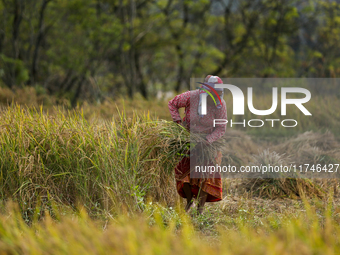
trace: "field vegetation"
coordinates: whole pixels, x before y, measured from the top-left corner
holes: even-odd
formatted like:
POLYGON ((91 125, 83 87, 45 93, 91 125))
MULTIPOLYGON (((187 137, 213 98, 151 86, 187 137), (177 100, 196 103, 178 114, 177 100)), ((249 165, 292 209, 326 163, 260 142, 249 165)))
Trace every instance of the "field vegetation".
MULTIPOLYGON (((287 254, 292 252, 304 254, 335 254, 339 252, 340 216, 339 183, 337 178, 317 179, 224 179, 224 199, 220 202, 208 205, 203 215, 197 216, 194 208, 189 215, 184 215, 184 202, 176 193, 173 169, 188 144, 188 134, 180 127, 170 121, 166 99, 151 103, 140 98, 133 101, 118 99, 98 105, 83 104, 74 109, 69 109, 67 104, 38 106, 41 102, 54 101, 52 98, 22 91, 20 96, 13 94, 16 103, 3 102, 0 114, 0 156, 1 186, 0 247, 4 254, 104 253, 108 251, 126 254, 212 253, 231 254, 287 254)), ((267 136, 267 130, 253 131, 246 128, 228 128, 223 149, 224 162, 238 164, 278 164, 284 162, 309 163, 339 163, 340 155, 339 149, 338 116, 334 116, 324 125, 326 119, 330 119, 329 99, 319 97, 308 106, 311 111, 322 111, 325 119, 311 118, 304 120, 297 110, 292 117, 302 120, 301 126, 293 132, 284 131, 275 137, 267 136)), ((270 97, 261 100, 266 107, 270 97)))

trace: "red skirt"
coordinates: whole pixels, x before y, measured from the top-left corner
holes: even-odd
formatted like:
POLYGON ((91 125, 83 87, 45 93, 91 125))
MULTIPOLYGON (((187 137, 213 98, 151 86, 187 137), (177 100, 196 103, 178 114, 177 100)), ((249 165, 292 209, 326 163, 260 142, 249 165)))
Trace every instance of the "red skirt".
MULTIPOLYGON (((219 173, 215 173, 214 178, 207 178, 203 179, 197 178, 190 178, 190 157, 184 157, 177 165, 175 168, 175 174, 177 190, 181 197, 186 198, 183 188, 184 183, 189 183, 191 186, 191 190, 194 198, 197 198, 200 188, 208 194, 206 202, 216 202, 222 200, 222 181, 219 173)), ((218 164, 221 164, 222 154, 223 153, 219 152, 216 158, 215 158, 218 164)))

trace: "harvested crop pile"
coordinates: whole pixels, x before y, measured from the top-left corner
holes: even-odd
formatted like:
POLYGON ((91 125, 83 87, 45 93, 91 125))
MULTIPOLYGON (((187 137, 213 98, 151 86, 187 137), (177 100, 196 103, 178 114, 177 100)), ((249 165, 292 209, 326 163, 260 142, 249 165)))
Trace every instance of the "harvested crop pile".
MULTIPOLYGON (((292 198, 296 198, 304 196, 311 197, 317 197, 322 198, 325 194, 326 190, 322 188, 319 184, 309 179, 304 178, 300 178, 298 174, 294 174, 295 178, 290 176, 291 177, 285 177, 285 175, 281 173, 270 174, 264 175, 261 173, 256 174, 258 175, 253 175, 251 179, 249 179, 244 183, 246 190, 255 195, 262 197, 272 198, 285 197, 292 198)), ((274 151, 265 150, 258 155, 254 156, 251 165, 278 166, 290 164, 291 157, 284 154, 280 154, 274 151)))
POLYGON ((293 162, 298 165, 302 164, 331 163, 339 163, 340 159, 340 144, 331 132, 320 133, 309 131, 301 134, 294 138, 292 138, 285 142, 274 147, 273 148, 276 152, 281 153, 285 153, 288 155, 290 155, 293 162))

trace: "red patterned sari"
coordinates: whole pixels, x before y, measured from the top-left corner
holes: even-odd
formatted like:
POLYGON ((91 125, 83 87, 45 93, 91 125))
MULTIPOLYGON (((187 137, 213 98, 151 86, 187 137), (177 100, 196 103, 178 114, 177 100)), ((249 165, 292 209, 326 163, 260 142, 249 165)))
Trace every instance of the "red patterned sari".
MULTIPOLYGON (((188 91, 177 96, 174 99, 170 100, 168 106, 173 119, 175 121, 181 120, 178 109, 185 106, 185 116, 183 120, 187 125, 187 130, 193 130, 196 132, 207 134, 206 139, 210 144, 223 136, 226 130, 226 125, 218 125, 214 128, 212 128, 213 124, 213 119, 227 119, 227 113, 225 101, 222 99, 222 108, 218 109, 213 105, 207 105, 207 115, 203 117, 200 117, 195 109, 198 109, 199 95, 199 90, 188 91)), ((181 197, 186 198, 183 188, 184 183, 190 183, 194 198, 198 196, 200 189, 208 194, 206 202, 214 202, 222 200, 222 183, 220 175, 215 173, 214 178, 207 178, 203 179, 197 178, 190 178, 190 156, 183 158, 177 165, 175 168, 175 174, 177 189, 178 192, 181 197)), ((222 158, 222 154, 220 151, 215 158, 216 163, 220 165, 222 158)), ((205 165, 212 165, 211 161, 210 163, 205 165)))

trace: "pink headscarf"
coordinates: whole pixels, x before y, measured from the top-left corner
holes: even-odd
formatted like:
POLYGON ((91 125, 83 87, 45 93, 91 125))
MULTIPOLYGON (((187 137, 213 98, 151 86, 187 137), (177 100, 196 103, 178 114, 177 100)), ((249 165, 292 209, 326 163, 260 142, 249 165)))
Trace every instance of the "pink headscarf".
MULTIPOLYGON (((198 82, 203 85, 200 87, 203 88, 209 91, 210 92, 212 92, 212 90, 208 87, 209 86, 215 89, 217 91, 222 91, 222 97, 223 95, 223 88, 215 88, 215 84, 223 84, 223 81, 217 76, 208 75, 205 79, 205 81, 204 83, 198 82), (204 84, 209 85, 207 86, 204 84)), ((202 94, 207 94, 205 91, 201 90, 200 89, 199 96, 200 96, 198 108, 198 112, 201 117, 203 117, 204 116, 200 114, 201 105, 202 101, 202 94)), ((219 110, 222 106, 221 104, 218 100, 216 108, 217 107, 219 110)))

